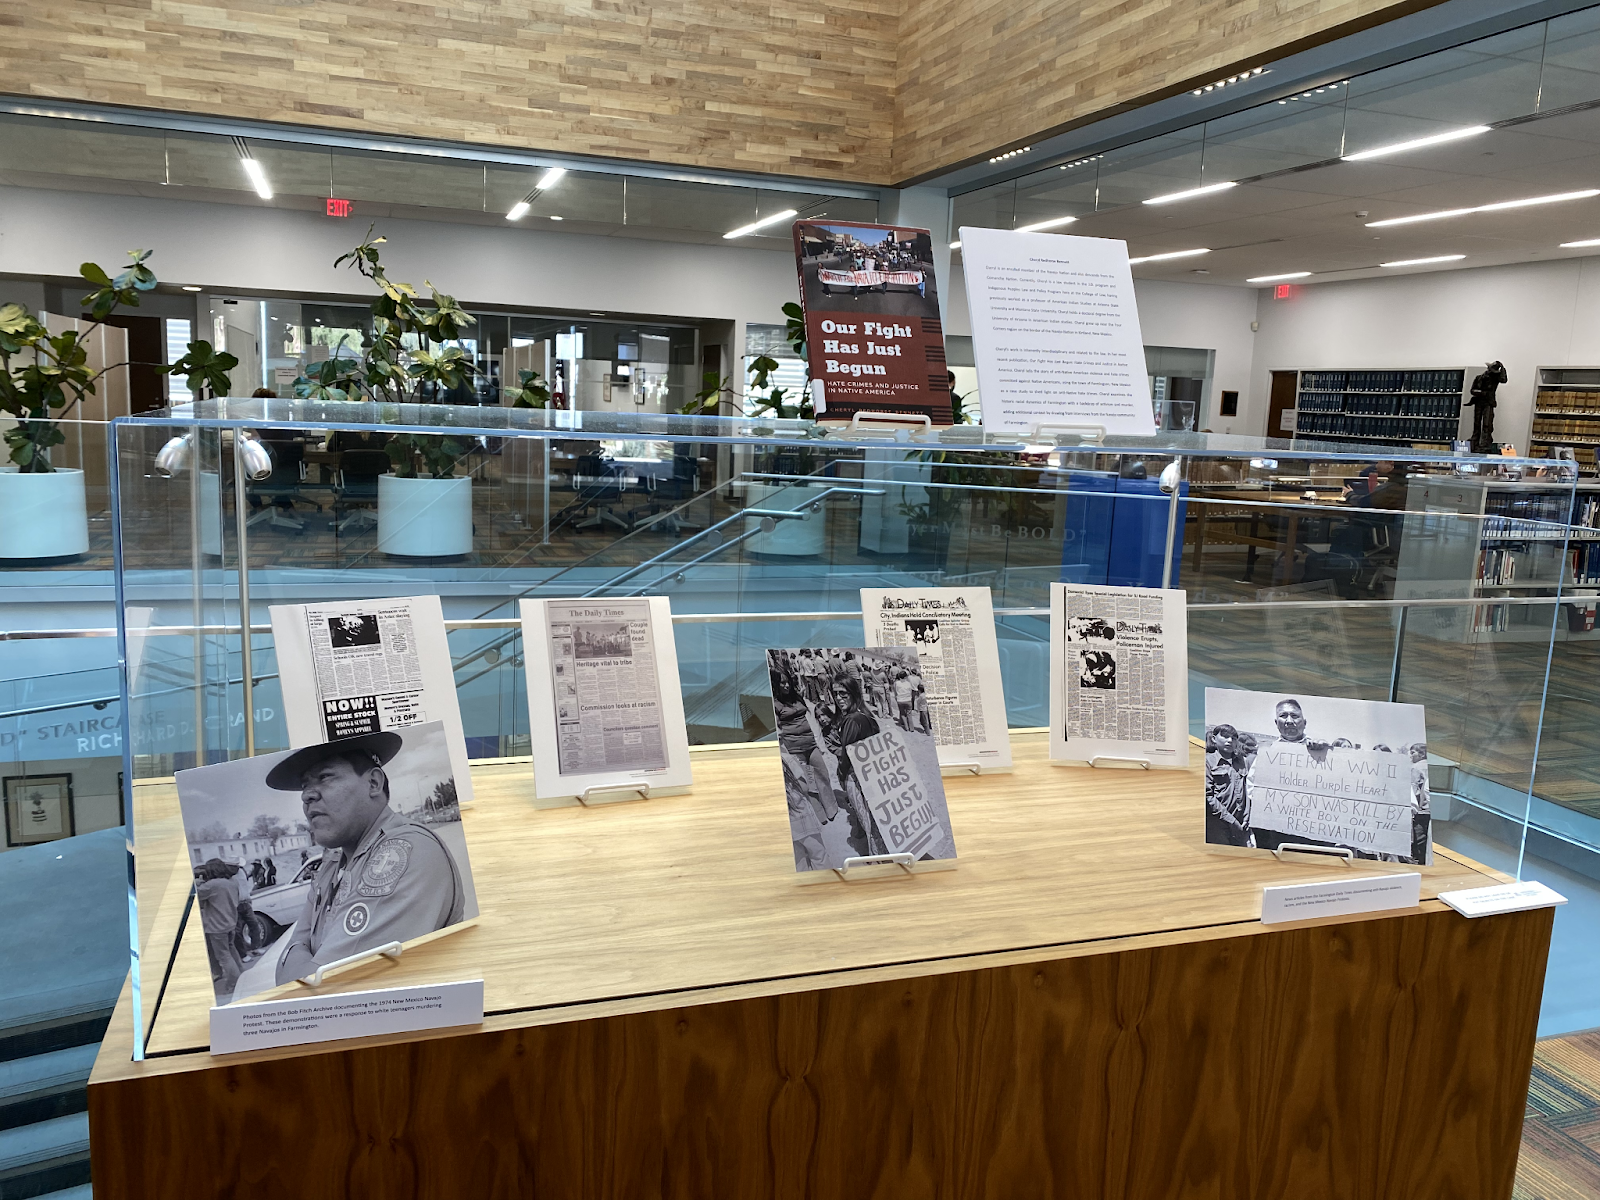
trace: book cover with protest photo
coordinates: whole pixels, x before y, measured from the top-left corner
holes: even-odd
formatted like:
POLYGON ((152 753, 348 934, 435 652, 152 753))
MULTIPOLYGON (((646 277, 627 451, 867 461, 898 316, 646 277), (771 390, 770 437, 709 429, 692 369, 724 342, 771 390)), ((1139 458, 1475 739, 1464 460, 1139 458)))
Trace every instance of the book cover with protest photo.
POLYGON ((915 860, 955 859, 956 852, 938 764, 937 751, 917 651, 909 647, 767 650, 767 657, 796 868, 800 873, 841 868, 848 858, 907 853, 915 860))
POLYGON ((931 234, 926 229, 837 221, 796 221, 793 230, 811 380, 822 385, 822 402, 815 405, 818 420, 847 420, 860 411, 927 416, 934 425, 950 425, 953 419, 931 234))
POLYGON ((1207 843, 1220 849, 1271 851, 1292 846, 1346 847, 1358 858, 1423 866, 1432 862, 1431 825, 1424 708, 1420 705, 1210 688, 1205 689, 1205 826, 1207 843))
POLYGON ((435 721, 177 772, 176 783, 195 886, 194 914, 207 949, 215 1001, 219 1005, 259 995, 343 958, 437 933, 477 917, 478 908, 445 726, 435 721))

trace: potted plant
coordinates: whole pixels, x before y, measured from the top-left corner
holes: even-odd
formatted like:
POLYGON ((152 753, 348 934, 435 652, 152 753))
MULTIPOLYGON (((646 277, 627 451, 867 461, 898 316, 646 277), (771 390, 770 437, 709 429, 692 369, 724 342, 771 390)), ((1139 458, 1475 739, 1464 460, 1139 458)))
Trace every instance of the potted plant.
MULTIPOLYGON (((442 394, 467 385, 479 370, 457 340, 476 321, 451 298, 427 283, 432 299, 424 302, 413 285, 388 279, 378 248, 387 241, 369 232, 362 244, 335 260, 335 266, 351 266, 378 287, 380 295, 371 304, 373 326, 358 358, 331 357, 294 382, 298 397, 339 401, 356 399, 389 402, 438 403, 442 394)), ((441 434, 402 434, 391 437, 384 447, 393 469, 378 479, 378 550, 403 557, 442 557, 469 554, 472 547, 471 478, 455 471, 473 445, 472 439, 441 434)), ((531 405, 538 389, 524 380, 517 401, 531 405)), ((398 422, 399 410, 385 406, 379 419, 398 422)), ((452 423, 448 412, 437 423, 452 423)))
MULTIPOLYGON (((47 560, 72 558, 88 551, 87 507, 84 472, 51 464, 51 450, 66 440, 60 425, 85 398, 94 394, 102 375, 127 363, 109 364, 94 372, 88 366, 89 337, 120 307, 138 307, 140 296, 159 284, 149 265, 150 250, 133 250, 129 266, 113 279, 97 263, 82 263, 79 273, 92 289, 80 302, 89 319, 88 328, 54 334, 31 312, 18 302, 0 305, 0 412, 14 421, 2 438, 9 449, 8 462, 0 467, 0 559, 47 560)), ((188 374, 191 389, 227 390, 227 371, 238 361, 203 342, 192 342, 180 362, 160 368, 164 374, 188 374)))

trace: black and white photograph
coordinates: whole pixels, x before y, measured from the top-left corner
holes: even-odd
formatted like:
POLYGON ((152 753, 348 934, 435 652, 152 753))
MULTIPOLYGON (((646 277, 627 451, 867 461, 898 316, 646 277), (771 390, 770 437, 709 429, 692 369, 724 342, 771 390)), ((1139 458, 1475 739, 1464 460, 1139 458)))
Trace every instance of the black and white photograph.
POLYGON ((1067 624, 1067 643, 1115 642, 1115 631, 1110 623, 1098 616, 1078 617, 1068 617, 1067 624))
POLYGON ((1079 660, 1079 687, 1115 690, 1116 686, 1116 661, 1114 652, 1107 650, 1093 650, 1083 649, 1078 652, 1079 660))
POLYGON ((6 815, 6 845, 12 847, 35 845, 73 836, 75 832, 72 799, 72 778, 70 774, 6 777, 3 784, 6 815))
POLYGON ((1269 851, 1295 846, 1346 847, 1359 858, 1417 865, 1432 862, 1430 808, 1425 716, 1423 706, 1329 697, 1207 688, 1205 700, 1205 839, 1212 846, 1269 851))
POLYGON ((632 642, 628 622, 591 622, 576 626, 573 633, 573 643, 575 658, 582 660, 591 660, 603 658, 623 658, 632 656, 632 642))
POLYGON ((346 613, 327 619, 332 648, 341 649, 362 646, 377 646, 381 644, 378 617, 374 614, 346 613))
POLYGON ((847 858, 906 852, 923 861, 956 857, 918 655, 912 647, 878 648, 767 650, 767 658, 796 867, 800 872, 841 868, 847 858))
POLYGON ((217 1004, 248 999, 351 955, 438 932, 476 917, 478 907, 444 726, 436 721, 178 772, 176 780, 196 892, 192 918, 201 921, 217 1004))

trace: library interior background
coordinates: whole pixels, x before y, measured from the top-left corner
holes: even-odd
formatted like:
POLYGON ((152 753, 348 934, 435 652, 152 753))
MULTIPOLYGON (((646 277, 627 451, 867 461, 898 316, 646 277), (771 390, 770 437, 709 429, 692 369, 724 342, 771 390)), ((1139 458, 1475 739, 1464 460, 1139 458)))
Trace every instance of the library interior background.
MULTIPOLYGON (((168 1196, 753 1197, 1600 1198, 1600 266, 1600 9, 1558 0, 1090 5, 922 0, 447 6, 62 0, 0 18, 0 781, 0 1199, 168 1196), (445 807, 471 847, 466 928, 311 983, 280 970, 249 998, 273 1002, 479 980, 481 1011, 457 1025, 417 1024, 223 1052, 215 938, 246 972, 328 900, 353 936, 426 856, 398 843, 331 883, 298 807, 199 826, 178 806, 184 773, 307 746, 282 611, 436 596, 440 655, 408 659, 461 758, 445 807), (855 866, 800 887, 783 822, 818 809, 819 844, 843 846, 854 792, 836 709, 874 704, 891 741, 931 729, 926 703, 855 673, 837 703, 803 673, 874 636, 863 588, 987 592, 1006 772, 939 757, 956 869, 855 866), (1208 802, 1245 773, 1208 719, 1217 689, 1422 707, 1427 731, 1412 757, 1425 811, 1417 852, 1377 866, 1421 873, 1420 900, 1263 922, 1264 887, 1390 878, 1368 864, 1207 837, 1208 802), (1057 395, 1050 419, 1018 420, 994 290, 988 231, 1110 244, 1136 314, 1150 427, 1118 436, 1057 395), (664 710, 694 784, 535 794, 567 712, 533 608, 559 600, 635 614, 647 597, 671 653, 664 710), (1060 766, 1062 596, 1076 588, 1181 589, 1186 660, 1156 706, 1180 718, 1184 767, 1117 755, 1060 766), (918 337, 929 415, 893 421, 834 402, 820 310, 866 314, 868 337, 918 337), (1534 880, 1564 902, 1469 918, 1439 894, 1534 880), (212 863, 235 882, 231 933, 214 924, 212 863), (768 650, 810 650, 791 696, 768 650)), ((928 680, 965 643, 915 647, 928 680)), ((860 821, 848 844, 866 858, 890 846, 860 821)), ((440 793, 404 815, 433 840, 440 793)))

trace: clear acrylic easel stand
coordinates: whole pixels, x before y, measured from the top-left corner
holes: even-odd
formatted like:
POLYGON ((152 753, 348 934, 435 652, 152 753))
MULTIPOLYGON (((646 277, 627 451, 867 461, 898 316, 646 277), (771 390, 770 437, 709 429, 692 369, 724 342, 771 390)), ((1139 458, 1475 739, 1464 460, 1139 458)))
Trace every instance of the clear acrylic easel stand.
POLYGON ((632 784, 594 786, 587 788, 575 798, 582 807, 594 807, 600 805, 637 800, 648 800, 650 793, 650 784, 646 781, 632 784))
POLYGON ((327 975, 351 966, 381 957, 396 960, 403 954, 403 946, 398 940, 320 966, 310 975, 298 978, 296 982, 314 988, 320 986, 327 975))
POLYGON ((917 861, 910 853, 888 853, 877 855, 848 857, 840 867, 804 872, 797 875, 797 881, 803 884, 840 882, 850 884, 907 879, 913 876, 955 869, 958 860, 953 858, 917 861))

